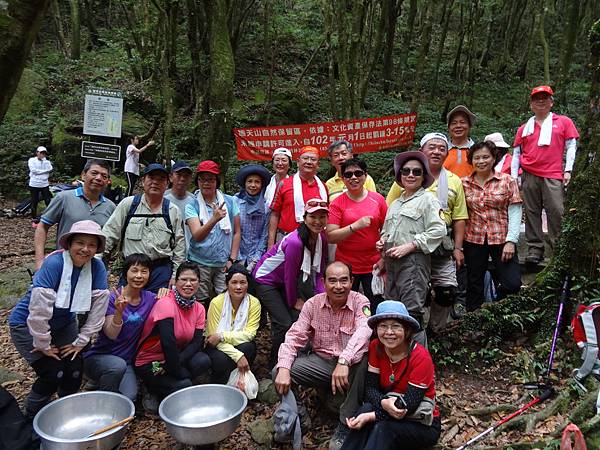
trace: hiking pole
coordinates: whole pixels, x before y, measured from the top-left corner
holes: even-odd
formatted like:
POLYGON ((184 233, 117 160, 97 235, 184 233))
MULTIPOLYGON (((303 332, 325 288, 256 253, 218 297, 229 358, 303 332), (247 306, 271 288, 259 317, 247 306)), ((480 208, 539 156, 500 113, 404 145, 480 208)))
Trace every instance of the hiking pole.
POLYGON ((533 382, 527 382, 522 385, 526 389, 544 389, 548 387, 550 383, 549 384, 550 375, 552 370, 556 346, 564 309, 566 302, 570 296, 571 276, 567 275, 563 283, 561 291, 560 300, 552 342, 546 372, 543 378, 543 383, 533 382))
POLYGON ((518 416, 527 410, 535 405, 544 401, 548 399, 554 394, 554 390, 552 387, 548 387, 545 391, 525 405, 519 409, 490 427, 483 432, 478 435, 474 437, 464 444, 455 450, 461 450, 465 449, 472 444, 492 432, 505 423, 518 416))

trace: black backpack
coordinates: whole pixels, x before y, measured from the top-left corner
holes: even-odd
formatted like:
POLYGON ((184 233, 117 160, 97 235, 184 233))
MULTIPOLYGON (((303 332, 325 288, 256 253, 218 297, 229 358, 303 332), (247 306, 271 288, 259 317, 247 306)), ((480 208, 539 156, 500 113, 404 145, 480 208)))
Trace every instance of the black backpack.
POLYGON ((162 209, 161 214, 137 214, 135 213, 141 201, 141 195, 139 194, 134 196, 133 200, 126 217, 125 222, 122 228, 120 244, 120 251, 122 251, 126 230, 130 222, 131 218, 135 217, 152 218, 161 217, 165 220, 166 225, 170 232, 170 247, 172 251, 175 247, 175 234, 170 217, 169 212, 170 202, 168 198, 163 198, 162 209))

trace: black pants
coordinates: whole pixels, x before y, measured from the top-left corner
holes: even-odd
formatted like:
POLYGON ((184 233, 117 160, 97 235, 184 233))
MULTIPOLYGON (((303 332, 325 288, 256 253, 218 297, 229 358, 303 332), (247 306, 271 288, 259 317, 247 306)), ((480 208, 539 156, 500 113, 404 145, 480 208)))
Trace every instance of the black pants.
MULTIPOLYGON (((211 382, 221 384, 226 384, 232 371, 237 367, 237 364, 225 353, 213 347, 205 349, 210 358, 212 365, 212 373, 211 382)), ((243 353, 251 366, 256 356, 257 351, 256 344, 252 341, 242 343, 235 347, 235 348, 243 353)))
MULTIPOLYGON (((358 430, 351 430, 342 447, 342 450, 393 450, 401 448, 403 450, 424 450, 436 444, 439 438, 441 431, 441 422, 439 417, 433 419, 432 425, 428 426, 417 422, 406 420, 387 420, 372 422, 358 430)), ((373 410, 372 405, 366 402, 357 412, 355 416, 363 412, 369 412, 373 410)))
POLYGON ((468 311, 473 311, 481 307, 484 301, 484 283, 485 273, 488 267, 488 260, 490 256, 496 273, 498 299, 500 300, 510 294, 518 292, 521 286, 521 274, 516 251, 511 261, 503 262, 501 259, 504 244, 496 245, 488 245, 486 240, 483 244, 475 244, 465 241, 464 246, 465 261, 467 269, 467 300, 466 307, 468 311))
POLYGON ((155 375, 152 371, 152 363, 147 364, 135 367, 135 372, 142 380, 149 392, 156 395, 162 399, 172 393, 184 388, 192 386, 192 380, 210 369, 211 365, 210 359, 206 353, 202 352, 198 352, 182 365, 182 375, 179 379, 169 374, 155 375))
POLYGON ((132 196, 138 179, 139 179, 139 176, 133 173, 129 172, 125 172, 126 179, 128 187, 127 186, 127 191, 126 196, 132 196))
POLYGON ((298 319, 299 313, 296 309, 288 307, 284 294, 277 288, 273 286, 257 283, 256 291, 263 307, 268 311, 271 321, 271 350, 269 362, 269 368, 274 367, 277 362, 279 347, 284 341, 286 333, 294 322, 298 319))
POLYGON ((374 314, 376 310, 377 306, 384 298, 380 295, 374 295, 372 291, 372 281, 373 277, 372 273, 366 273, 364 274, 353 274, 354 280, 352 287, 353 291, 359 292, 359 287, 362 287, 362 291, 369 300, 371 313, 374 314))
POLYGON ((36 187, 29 186, 31 197, 31 218, 35 219, 39 218, 37 214, 38 204, 42 199, 47 207, 50 203, 52 197, 48 186, 40 188, 36 187))

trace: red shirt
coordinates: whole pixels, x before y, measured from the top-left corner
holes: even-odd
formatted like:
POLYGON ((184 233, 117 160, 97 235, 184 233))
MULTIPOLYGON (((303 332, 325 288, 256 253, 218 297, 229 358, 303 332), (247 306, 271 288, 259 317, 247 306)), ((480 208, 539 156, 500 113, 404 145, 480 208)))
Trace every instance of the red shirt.
POLYGON ((505 244, 508 231, 508 205, 522 202, 517 183, 509 174, 494 172, 492 177, 482 186, 474 179, 475 173, 463 179, 463 184, 469 216, 467 221, 464 239, 469 242, 476 244, 484 244, 486 236, 489 245, 505 244))
MULTIPOLYGON (((379 339, 375 339, 370 342, 368 362, 369 366, 369 370, 379 373, 380 391, 389 392, 390 386, 394 385, 392 392, 400 393, 402 394, 406 392, 409 384, 422 389, 426 389, 425 396, 431 400, 435 400, 435 371, 430 352, 417 342, 410 355, 410 362, 407 357, 395 363, 391 362, 382 345, 379 344, 379 339), (389 381, 393 372, 394 377, 394 381, 389 381)), ((436 403, 434 411, 434 417, 439 416, 439 410, 436 403)))
POLYGON ((342 228, 351 224, 364 216, 372 216, 371 226, 360 230, 356 230, 348 237, 337 244, 335 260, 351 264, 353 273, 360 274, 371 273, 373 265, 380 259, 380 253, 375 248, 375 244, 380 236, 380 231, 383 225, 387 211, 387 205, 383 196, 375 192, 368 192, 367 196, 361 202, 353 201, 345 192, 335 198, 330 205, 329 222, 342 228))
POLYGON ((526 171, 540 177, 563 180, 563 158, 566 140, 574 138, 579 138, 579 134, 572 120, 565 116, 553 114, 552 123, 552 136, 550 145, 541 147, 537 145, 541 130, 541 126, 535 121, 533 134, 523 137, 522 134, 525 124, 520 126, 515 137, 514 146, 521 146, 520 166, 526 171))
MULTIPOLYGON (((278 225, 278 229, 280 229, 286 233, 296 230, 299 224, 296 222, 294 201, 293 182, 294 177, 292 176, 281 181, 271 207, 272 210, 280 213, 280 217, 278 225)), ((304 178, 300 177, 304 202, 312 198, 321 198, 320 191, 315 179, 310 185, 304 178)))

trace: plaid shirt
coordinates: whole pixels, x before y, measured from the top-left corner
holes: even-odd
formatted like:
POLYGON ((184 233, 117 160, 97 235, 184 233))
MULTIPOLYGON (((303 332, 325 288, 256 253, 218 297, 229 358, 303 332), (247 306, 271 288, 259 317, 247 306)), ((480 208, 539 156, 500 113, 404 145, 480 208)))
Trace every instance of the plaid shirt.
POLYGON ((463 178, 463 184, 469 215, 464 239, 470 243, 479 244, 484 244, 487 236, 487 243, 491 245, 497 245, 506 243, 508 229, 508 208, 510 204, 522 203, 516 180, 512 179, 510 175, 502 173, 493 173, 491 178, 482 187, 475 179, 475 173, 463 178))
POLYGON ((369 300, 358 292, 350 291, 346 304, 339 310, 334 310, 328 302, 326 293, 318 294, 306 301, 302 308, 298 320, 294 323, 286 334, 284 343, 280 346, 277 366, 290 369, 299 352, 311 340, 313 352, 324 358, 329 359, 342 357, 352 365, 359 362, 368 349, 369 341, 372 331, 367 324, 368 315, 370 315, 369 300))

